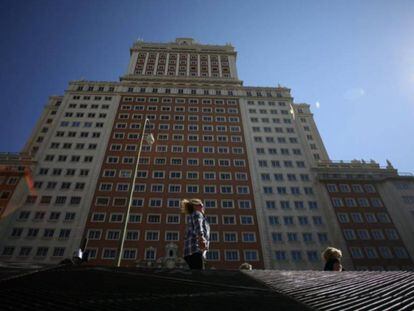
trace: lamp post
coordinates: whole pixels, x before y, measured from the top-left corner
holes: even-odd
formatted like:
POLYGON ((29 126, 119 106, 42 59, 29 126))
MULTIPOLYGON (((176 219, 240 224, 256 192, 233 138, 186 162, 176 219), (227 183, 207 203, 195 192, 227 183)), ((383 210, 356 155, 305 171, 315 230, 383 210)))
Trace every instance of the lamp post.
POLYGON ((154 136, 151 134, 153 133, 145 134, 147 123, 150 123, 150 119, 146 118, 143 126, 141 138, 137 156, 136 161, 135 167, 133 171, 133 177, 132 186, 130 190, 129 198, 126 216, 124 221, 124 225, 121 237, 121 243, 118 255, 117 266, 118 267, 120 267, 121 262, 122 258, 126 231, 127 229, 127 225, 129 220, 129 216, 132 203, 134 190, 135 186, 135 180, 137 172, 141 152, 144 139, 145 137, 145 139, 149 145, 152 145, 155 141, 154 136))

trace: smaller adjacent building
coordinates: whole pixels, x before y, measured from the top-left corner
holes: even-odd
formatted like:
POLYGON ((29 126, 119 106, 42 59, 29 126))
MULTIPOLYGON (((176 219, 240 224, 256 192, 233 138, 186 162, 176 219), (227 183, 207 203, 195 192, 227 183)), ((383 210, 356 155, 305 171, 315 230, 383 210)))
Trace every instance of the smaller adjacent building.
MULTIPOLYGON (((336 216, 337 224, 341 230, 346 246, 346 254, 348 252, 355 270, 394 270, 399 269, 410 270, 414 268, 413 258, 414 254, 411 246, 413 236, 412 232, 413 218, 405 217, 403 211, 404 195, 399 195, 402 199, 398 200, 398 192, 393 191, 395 182, 399 185, 400 180, 404 180, 408 177, 398 175, 398 171, 392 167, 390 161, 385 169, 372 160, 368 163, 363 161, 354 160, 350 162, 321 161, 313 169, 316 179, 323 187, 324 191, 321 195, 328 201, 327 205, 332 208, 336 216)), ((410 182, 414 177, 409 177, 410 182)))
POLYGON ((22 153, 0 153, 0 219, 6 217, 12 211, 17 208, 17 200, 22 197, 21 193, 28 193, 32 188, 32 171, 35 163, 30 155, 22 153))

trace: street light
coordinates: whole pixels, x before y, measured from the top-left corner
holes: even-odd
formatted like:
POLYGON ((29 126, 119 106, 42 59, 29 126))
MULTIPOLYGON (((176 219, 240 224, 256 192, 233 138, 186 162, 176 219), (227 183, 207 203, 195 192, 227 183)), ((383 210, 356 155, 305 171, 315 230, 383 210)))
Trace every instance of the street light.
POLYGON ((143 126, 141 138, 138 152, 135 167, 133 173, 133 177, 132 186, 130 190, 130 192, 127 210, 126 216, 124 222, 124 226, 121 237, 121 242, 120 249, 118 255, 117 267, 120 267, 124 245, 126 230, 127 230, 127 226, 129 219, 130 209, 132 204, 133 196, 135 185, 135 180, 137 172, 141 152, 144 139, 145 137, 146 142, 150 145, 152 145, 155 141, 155 139, 152 133, 145 134, 147 123, 150 123, 150 119, 146 118, 143 126))

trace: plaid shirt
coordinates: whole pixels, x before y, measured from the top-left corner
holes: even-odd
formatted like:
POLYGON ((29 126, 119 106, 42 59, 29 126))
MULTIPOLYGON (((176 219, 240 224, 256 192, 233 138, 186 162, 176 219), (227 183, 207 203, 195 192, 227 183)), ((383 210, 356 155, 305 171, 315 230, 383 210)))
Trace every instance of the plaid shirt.
POLYGON ((201 251, 198 240, 200 236, 204 238, 207 242, 206 243, 206 249, 210 248, 209 247, 210 233, 210 227, 207 221, 205 216, 199 211, 195 211, 190 215, 187 216, 187 223, 185 235, 184 252, 184 257, 191 255, 198 252, 203 254, 204 259, 208 250, 201 251))

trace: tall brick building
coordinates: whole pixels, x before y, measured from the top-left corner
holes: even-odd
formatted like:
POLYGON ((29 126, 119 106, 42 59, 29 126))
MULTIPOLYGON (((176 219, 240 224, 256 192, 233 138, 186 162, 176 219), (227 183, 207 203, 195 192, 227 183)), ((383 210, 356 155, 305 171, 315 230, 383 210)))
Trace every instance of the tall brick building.
MULTIPOLYGON (((208 267, 236 269, 242 262, 249 262, 256 268, 293 269, 321 269, 320 252, 330 244, 344 249, 344 263, 348 268, 383 269, 412 267, 413 250, 407 246, 409 238, 399 238, 398 259, 404 260, 391 265, 379 259, 363 265, 356 262, 341 222, 337 220, 338 212, 327 197, 325 180, 320 179, 319 164, 330 162, 308 105, 294 103, 289 89, 284 87, 247 87, 239 80, 236 67, 236 52, 231 45, 202 45, 189 38, 180 38, 171 43, 155 43, 137 42, 133 45, 127 73, 117 82, 77 81, 70 82, 64 96, 52 96, 23 151, 32 156, 35 164, 33 176, 33 191, 18 195, 21 199, 18 207, 0 223, 0 261, 56 262, 68 257, 79 247, 89 249, 91 264, 115 265, 118 257, 129 198, 133 194, 122 256, 121 265, 181 266, 185 218, 179 208, 180 199, 198 197, 204 201, 212 232, 211 248, 208 254, 208 267), (133 189, 133 172, 143 131, 155 136, 155 145, 143 144, 133 189), (144 130, 145 119, 149 121, 144 130)), ((395 219, 393 225, 397 231, 403 218, 390 212, 388 216, 395 219)), ((401 235, 410 235, 409 226, 402 224, 401 235)), ((401 202, 409 201, 409 195, 402 195, 401 202)))

